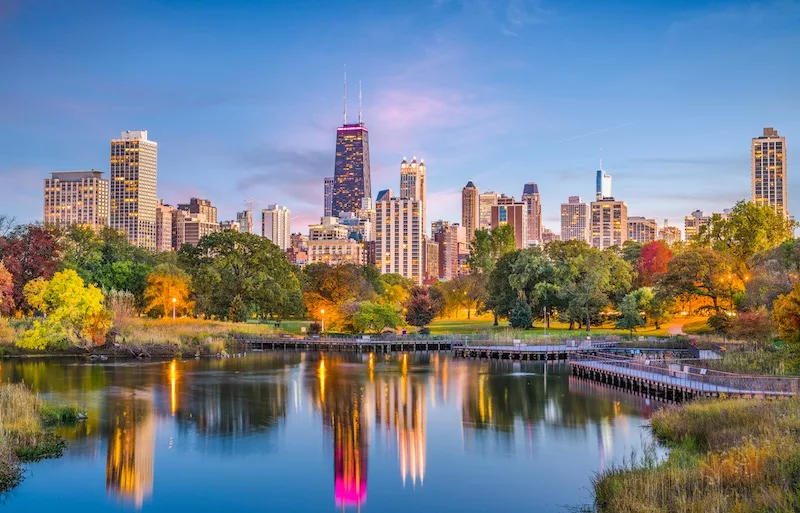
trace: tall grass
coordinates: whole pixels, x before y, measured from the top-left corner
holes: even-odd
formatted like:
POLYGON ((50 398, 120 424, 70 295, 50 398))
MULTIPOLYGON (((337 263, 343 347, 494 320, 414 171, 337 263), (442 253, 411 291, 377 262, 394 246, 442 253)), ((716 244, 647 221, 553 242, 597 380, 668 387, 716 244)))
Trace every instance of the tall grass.
POLYGON ((47 404, 22 384, 2 384, 0 388, 0 493, 17 485, 22 478, 22 463, 53 457, 60 457, 65 447, 65 442, 61 437, 46 427, 47 425, 77 420, 86 416, 81 410, 74 406, 56 407, 47 404))
POLYGON ((650 422, 656 438, 670 445, 671 452, 667 460, 659 463, 647 458, 630 460, 599 475, 594 480, 596 510, 600 512, 650 512, 745 513, 800 510, 800 495, 796 488, 800 478, 800 400, 788 399, 776 401, 736 400, 691 403, 685 406, 665 408, 654 414, 650 422))

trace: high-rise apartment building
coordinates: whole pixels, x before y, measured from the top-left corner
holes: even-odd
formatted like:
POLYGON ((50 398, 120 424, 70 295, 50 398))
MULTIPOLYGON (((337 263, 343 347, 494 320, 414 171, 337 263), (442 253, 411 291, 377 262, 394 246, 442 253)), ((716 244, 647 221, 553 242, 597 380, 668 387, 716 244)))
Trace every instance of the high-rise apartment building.
POLYGON ((146 130, 122 132, 119 139, 112 139, 110 147, 110 227, 126 234, 129 242, 134 245, 151 250, 156 250, 157 164, 157 143, 148 139, 146 130))
POLYGON ((498 204, 498 194, 488 190, 487 192, 479 194, 479 218, 478 229, 484 229, 489 230, 492 226, 492 207, 498 204))
POLYGON ((462 225, 466 233, 467 245, 471 242, 474 236, 474 232, 478 229, 480 216, 479 191, 472 181, 468 181, 466 185, 462 190, 462 225))
POLYGON ((613 198, 612 191, 612 176, 605 173, 602 168, 596 171, 596 200, 598 200, 613 198))
POLYGON ((262 210, 262 236, 269 239, 283 251, 286 251, 291 245, 290 216, 290 210, 285 206, 275 204, 268 205, 267 209, 262 210))
POLYGON ((431 231, 432 237, 443 230, 450 226, 450 222, 445 220, 440 219, 431 223, 431 231))
POLYGON ((309 234, 308 239, 309 241, 332 240, 347 240, 351 230, 346 226, 339 223, 339 219, 335 217, 322 217, 319 224, 309 225, 309 234))
POLYGON ((400 166, 400 199, 407 199, 418 200, 422 202, 422 219, 423 227, 425 227, 426 218, 426 167, 423 160, 417 161, 414 156, 410 163, 404 158, 400 166))
POLYGON ((465 228, 456 223, 443 228, 433 236, 435 240, 439 245, 438 252, 438 267, 439 277, 447 280, 451 280, 459 275, 459 255, 465 252, 467 241, 465 228))
POLYGON ((198 198, 190 198, 190 202, 186 204, 178 204, 177 209, 182 210, 190 214, 194 217, 199 217, 205 222, 217 224, 217 207, 213 206, 210 200, 198 198))
POLYGON ((591 244, 591 216, 589 204, 583 202, 581 196, 570 196, 567 203, 562 203, 560 212, 561 216, 561 240, 567 241, 572 240, 581 240, 591 244))
POLYGON ((788 207, 787 162, 787 156, 786 139, 778 134, 778 131, 771 127, 763 128, 763 135, 752 139, 751 154, 752 201, 757 204, 769 206, 785 218, 789 217, 788 207))
POLYGON ((591 245, 601 250, 614 246, 622 246, 627 239, 628 231, 627 220, 628 222, 627 206, 625 202, 621 201, 617 201, 612 198, 607 198, 590 203, 591 212, 591 245))
POLYGON ((217 208, 211 204, 210 200, 198 198, 190 198, 190 202, 185 204, 179 204, 173 214, 173 248, 178 251, 183 245, 196 246, 203 237, 220 231, 221 227, 217 220, 217 208))
POLYGON ((252 234, 254 231, 253 216, 253 212, 251 209, 247 209, 236 214, 236 220, 239 224, 239 231, 242 233, 247 233, 252 234))
POLYGON ((330 215, 338 217, 341 212, 354 212, 360 208, 362 198, 371 198, 369 145, 368 140, 368 131, 362 122, 355 124, 345 124, 337 129, 336 150, 331 210, 330 215))
POLYGON ((89 171, 59 172, 51 173, 51 177, 44 179, 44 199, 43 203, 44 213, 43 220, 45 224, 61 228, 65 228, 75 225, 85 226, 97 231, 109 224, 109 181, 103 178, 101 171, 91 170, 89 171))
POLYGON ((158 204, 156 208, 156 251, 162 252, 174 250, 173 241, 173 236, 175 221, 176 208, 170 205, 164 204, 163 200, 158 200, 158 204))
POLYGON ((418 284, 422 284, 423 272, 422 268, 424 231, 422 224, 422 202, 418 200, 395 198, 388 198, 384 195, 376 203, 376 263, 381 273, 396 273, 412 280, 418 284))
POLYGON ((699 234, 701 227, 709 223, 711 219, 711 216, 707 216, 700 210, 696 210, 684 218, 684 236, 686 241, 690 241, 699 234))
POLYGON ((230 230, 241 233, 241 226, 238 221, 232 220, 226 220, 219 222, 220 230, 224 231, 226 230, 230 230))
POLYGON ((658 231, 657 221, 654 219, 650 219, 640 216, 629 216, 627 222, 627 239, 643 244, 647 244, 656 240, 658 231))
POLYGON ((334 177, 324 177, 324 217, 332 217, 333 201, 333 195, 334 177))
POLYGON ((669 226, 665 220, 665 225, 659 230, 659 234, 658 238, 666 243, 666 244, 671 245, 682 240, 682 234, 679 228, 675 226, 669 226))
POLYGON ((431 283, 439 279, 439 243, 435 240, 426 238, 423 244, 424 246, 424 270, 423 274, 425 283, 431 283))
POLYGON ((542 233, 542 240, 541 242, 543 246, 551 242, 561 240, 561 236, 558 234, 547 228, 545 228, 542 233))
POLYGON ((507 197, 504 194, 497 198, 497 205, 492 206, 491 213, 491 228, 494 229, 500 226, 507 225, 512 226, 517 249, 523 249, 527 246, 525 238, 526 227, 525 204, 518 202, 512 197, 507 197))
POLYGON ((528 183, 524 185, 522 201, 525 207, 526 227, 525 241, 526 245, 542 242, 543 225, 542 216, 541 200, 537 183, 528 183))

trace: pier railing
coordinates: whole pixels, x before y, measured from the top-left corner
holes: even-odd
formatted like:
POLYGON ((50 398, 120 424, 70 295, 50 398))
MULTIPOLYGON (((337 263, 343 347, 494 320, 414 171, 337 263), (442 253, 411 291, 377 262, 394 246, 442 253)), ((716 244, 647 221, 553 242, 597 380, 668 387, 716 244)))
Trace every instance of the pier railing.
POLYGON ((757 375, 748 375, 729 373, 688 365, 683 362, 671 362, 667 360, 637 360, 624 357, 607 357, 581 353, 571 353, 568 359, 570 363, 583 364, 606 371, 616 372, 641 379, 647 379, 661 381, 692 389, 724 393, 729 392, 733 393, 746 392, 773 395, 800 395, 800 378, 757 375))

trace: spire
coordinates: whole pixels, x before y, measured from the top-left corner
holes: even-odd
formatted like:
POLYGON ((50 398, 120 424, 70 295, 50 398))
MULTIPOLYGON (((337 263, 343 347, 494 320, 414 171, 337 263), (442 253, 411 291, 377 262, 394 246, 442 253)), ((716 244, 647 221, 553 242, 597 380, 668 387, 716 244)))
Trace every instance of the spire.
POLYGON ((603 168, 603 161, 602 148, 600 148, 599 165, 599 169, 602 170, 603 168))
POLYGON ((347 122, 347 88, 346 67, 346 63, 344 66, 344 79, 343 102, 343 107, 344 123, 346 126, 347 122))
POLYGON ((359 81, 359 115, 358 120, 360 125, 363 124, 362 115, 362 94, 361 81, 359 81))

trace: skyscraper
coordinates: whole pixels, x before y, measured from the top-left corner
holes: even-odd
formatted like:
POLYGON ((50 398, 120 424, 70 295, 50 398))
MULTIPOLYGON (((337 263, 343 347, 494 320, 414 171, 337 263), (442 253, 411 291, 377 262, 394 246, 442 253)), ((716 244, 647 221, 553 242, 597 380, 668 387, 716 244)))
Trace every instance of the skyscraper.
POLYGON ((400 166, 400 199, 407 199, 418 200, 422 202, 421 213, 423 229, 425 227, 426 217, 426 167, 423 160, 417 161, 414 156, 409 164, 405 158, 404 158, 400 166))
POLYGON ((423 249, 422 202, 418 200, 395 198, 381 195, 376 203, 376 263, 381 273, 396 273, 412 280, 418 284, 422 284, 423 272, 422 266, 423 260, 423 249))
POLYGON ((789 217, 788 207, 787 182, 787 153, 785 137, 779 136, 778 131, 771 127, 763 128, 763 135, 752 139, 751 154, 751 162, 752 198, 753 202, 759 205, 768 205, 785 218, 789 217))
POLYGON ((89 171, 59 172, 52 173, 50 178, 44 179, 44 215, 43 220, 45 224, 63 228, 75 225, 85 226, 97 231, 109 223, 109 181, 103 178, 101 171, 91 170, 89 171))
POLYGON ((111 141, 110 152, 110 226, 126 234, 130 244, 156 251, 156 217, 157 197, 156 193, 157 171, 157 143, 147 139, 147 130, 122 132, 120 138, 111 141))
POLYGON ((262 210, 262 236, 267 238, 275 244, 283 251, 287 250, 291 244, 290 219, 290 210, 284 206, 275 204, 267 206, 267 209, 262 210))
POLYGON ((173 214, 173 246, 177 251, 185 244, 196 246, 203 237, 222 230, 217 220, 217 208, 211 204, 210 200, 197 198, 191 198, 188 204, 179 204, 173 214))
POLYGON ((537 183, 528 183, 524 185, 522 198, 522 202, 525 206, 526 225, 525 244, 528 245, 535 242, 541 243, 543 230, 541 201, 537 183))
POLYGON ((331 215, 338 217, 341 212, 354 212, 360 208, 362 198, 371 196, 369 147, 368 140, 368 131, 362 122, 355 124, 347 124, 345 114, 345 123, 337 129, 335 165, 332 194, 331 215))
POLYGON ((628 233, 628 223, 627 206, 625 202, 621 201, 617 201, 613 198, 606 198, 591 203, 591 245, 601 250, 614 246, 622 246, 627 239, 628 233))
POLYGON ((491 228, 494 229, 499 226, 508 225, 512 227, 517 248, 522 249, 526 247, 525 235, 526 231, 526 224, 525 207, 523 203, 515 201, 514 197, 508 197, 503 194, 497 200, 497 205, 491 206, 491 228))
POLYGON ((465 228, 456 223, 443 228, 435 234, 434 238, 439 245, 438 252, 438 257, 439 261, 438 266, 439 277, 447 280, 451 280, 459 275, 459 255, 465 251, 467 238, 465 228))
POLYGON ((643 244, 647 244, 656 240, 658 232, 658 227, 656 219, 650 219, 640 216, 629 216, 627 220, 627 239, 643 244))
POLYGON ((328 217, 332 216, 333 194, 334 177, 324 177, 324 212, 323 216, 328 217))
POLYGON ((466 185, 462 190, 462 225, 466 233, 467 245, 471 242, 474 236, 474 232, 478 229, 479 223, 479 192, 472 181, 468 181, 466 185))
POLYGON ((487 192, 479 194, 479 218, 478 229, 491 229, 492 225, 492 207, 497 205, 498 198, 498 194, 488 190, 487 192))
POLYGON ((596 200, 600 200, 608 198, 612 198, 612 176, 605 173, 602 169, 602 162, 601 164, 601 169, 597 170, 596 181, 596 200))
POLYGON ((589 204, 583 202, 581 196, 570 196, 567 203, 561 203, 561 240, 567 241, 572 240, 582 240, 591 244, 591 225, 590 208, 589 204))
POLYGON ((236 214, 236 220, 239 224, 239 229, 241 233, 247 233, 252 234, 254 229, 253 218, 253 213, 251 209, 247 209, 236 214))
POLYGON ((173 235, 176 211, 175 207, 165 204, 162 200, 158 200, 158 204, 156 208, 156 251, 162 252, 169 251, 174 249, 173 242, 173 235))

